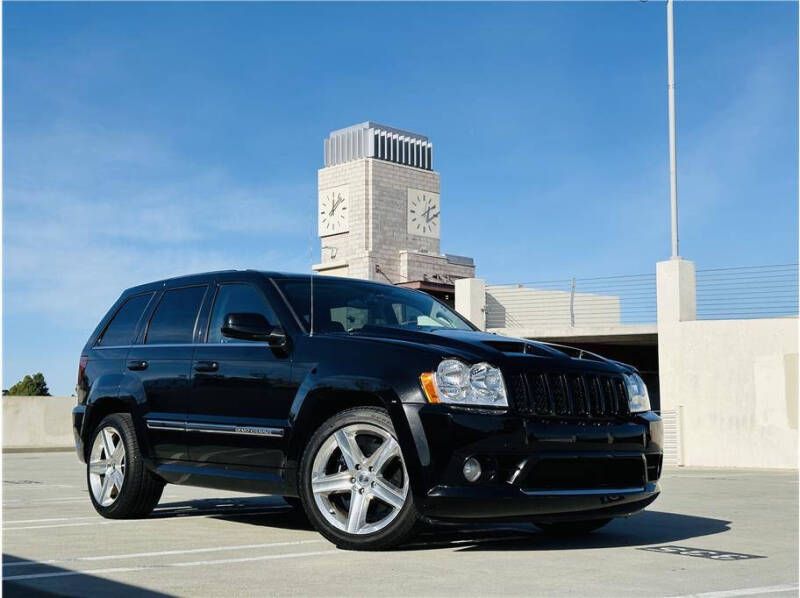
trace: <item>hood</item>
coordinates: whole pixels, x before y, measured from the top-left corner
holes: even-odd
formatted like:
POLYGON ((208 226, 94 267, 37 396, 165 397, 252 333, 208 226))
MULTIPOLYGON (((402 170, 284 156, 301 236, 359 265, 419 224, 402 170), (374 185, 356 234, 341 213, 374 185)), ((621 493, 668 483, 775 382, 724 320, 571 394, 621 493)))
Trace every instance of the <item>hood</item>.
POLYGON ((596 365, 600 370, 627 371, 635 371, 631 367, 578 348, 475 331, 468 331, 439 328, 433 328, 429 330, 412 330, 387 327, 374 327, 368 326, 345 334, 349 336, 393 343, 411 344, 468 359, 477 360, 484 360, 498 366, 508 362, 520 364, 528 359, 535 358, 561 362, 565 365, 580 362, 583 366, 596 365))

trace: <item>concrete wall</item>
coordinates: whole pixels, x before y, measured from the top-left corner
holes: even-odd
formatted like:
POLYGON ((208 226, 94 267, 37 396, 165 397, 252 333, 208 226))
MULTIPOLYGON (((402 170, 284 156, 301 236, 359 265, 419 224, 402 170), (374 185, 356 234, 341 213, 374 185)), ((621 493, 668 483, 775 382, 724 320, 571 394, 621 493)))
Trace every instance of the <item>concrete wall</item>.
POLYGON ((798 445, 797 415, 798 409, 798 318, 696 321, 694 265, 684 259, 658 263, 658 313, 659 372, 662 410, 680 410, 682 464, 689 466, 796 468, 798 445))
POLYGON ((484 280, 473 278, 466 278, 455 281, 455 307, 456 311, 466 318, 473 324, 482 330, 486 330, 486 285, 484 280))
POLYGON ((682 460, 684 465, 797 468, 798 435, 797 428, 798 331, 796 318, 775 319, 704 321, 681 322, 671 327, 661 326, 659 332, 659 368, 662 410, 672 410, 682 406, 682 460))
POLYGON ((560 327, 572 325, 573 313, 575 326, 611 325, 620 322, 621 317, 619 296, 577 292, 572 295, 569 291, 547 290, 511 285, 494 285, 486 287, 486 328, 514 328, 535 329, 541 327, 560 327))
POLYGON ((76 404, 76 397, 39 397, 3 396, 2 400, 3 410, 3 449, 27 449, 68 448, 74 446, 71 412, 76 404))

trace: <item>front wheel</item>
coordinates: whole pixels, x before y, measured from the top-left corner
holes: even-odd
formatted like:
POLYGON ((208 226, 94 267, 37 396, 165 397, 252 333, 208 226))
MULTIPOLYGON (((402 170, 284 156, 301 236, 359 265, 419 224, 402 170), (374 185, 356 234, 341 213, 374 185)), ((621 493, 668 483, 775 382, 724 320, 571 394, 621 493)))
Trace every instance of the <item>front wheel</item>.
POLYGON ((304 508, 310 520, 321 534, 341 548, 357 550, 371 550, 388 548, 406 541, 413 533, 419 518, 409 487, 409 479, 401 449, 396 439, 394 429, 386 411, 378 408, 354 408, 341 412, 325 422, 312 437, 303 455, 300 473, 300 487, 304 508))
POLYGON ((609 518, 605 519, 598 519, 579 521, 570 521, 550 523, 546 523, 534 522, 534 525, 547 534, 557 536, 576 536, 588 534, 608 524, 612 519, 609 518))

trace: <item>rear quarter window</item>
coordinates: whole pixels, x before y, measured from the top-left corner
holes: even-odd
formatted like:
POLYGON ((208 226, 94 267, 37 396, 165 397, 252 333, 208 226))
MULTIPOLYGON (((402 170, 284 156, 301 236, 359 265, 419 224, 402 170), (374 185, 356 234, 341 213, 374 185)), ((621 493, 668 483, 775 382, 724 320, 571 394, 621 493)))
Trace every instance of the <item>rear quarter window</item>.
POLYGON ((131 344, 141 318, 154 293, 147 293, 128 298, 114 315, 97 342, 95 346, 115 346, 131 344))

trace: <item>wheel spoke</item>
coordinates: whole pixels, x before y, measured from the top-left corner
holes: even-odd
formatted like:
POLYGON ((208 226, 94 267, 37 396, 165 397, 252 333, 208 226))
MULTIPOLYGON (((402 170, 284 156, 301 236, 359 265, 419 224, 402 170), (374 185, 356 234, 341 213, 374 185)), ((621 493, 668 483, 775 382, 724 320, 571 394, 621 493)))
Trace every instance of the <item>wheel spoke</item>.
POLYGON ((124 476, 120 470, 114 470, 111 474, 112 482, 114 486, 117 490, 117 494, 121 493, 121 489, 124 481, 124 476))
POLYGON ((342 428, 335 433, 335 439, 345 461, 348 470, 352 471, 356 469, 356 464, 361 464, 364 460, 363 455, 355 440, 354 435, 347 434, 342 428))
POLYGON ((101 433, 105 452, 106 459, 110 459, 114 452, 114 448, 113 437, 110 428, 104 428, 101 433))
POLYGON ((109 461, 104 459, 105 460, 94 461, 90 463, 89 468, 90 473, 97 474, 105 474, 110 464, 109 461))
POLYGON ((107 501, 110 497, 110 493, 113 486, 111 475, 107 475, 104 476, 102 487, 100 491, 100 496, 98 501, 101 505, 107 501))
POLYGON ((121 464, 125 454, 124 444, 120 438, 120 441, 113 450, 111 457, 115 464, 121 464))
POLYGON ((372 488, 372 492, 375 497, 396 509, 401 509, 405 502, 405 497, 402 490, 378 476, 375 479, 375 484, 372 488))
POLYGON ((351 491, 353 485, 352 481, 352 473, 345 471, 325 476, 312 481, 312 491, 316 494, 329 494, 335 492, 351 491))
POLYGON ((366 525, 366 519, 369 503, 365 494, 355 490, 351 492, 351 498, 348 516, 347 527, 348 533, 358 533, 359 530, 366 525))
POLYGON ((393 437, 389 436, 367 460, 366 465, 372 467, 375 472, 380 472, 395 456, 400 456, 400 449, 399 445, 393 437))

